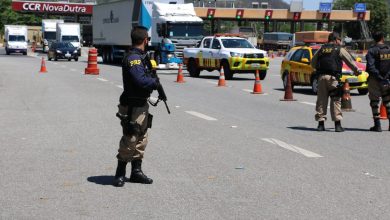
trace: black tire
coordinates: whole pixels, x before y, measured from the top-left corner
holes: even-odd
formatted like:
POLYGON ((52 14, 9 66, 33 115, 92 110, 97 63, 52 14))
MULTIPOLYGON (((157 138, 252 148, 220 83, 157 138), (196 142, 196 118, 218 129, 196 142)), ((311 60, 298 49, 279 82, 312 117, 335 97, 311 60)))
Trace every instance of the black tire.
POLYGON ((48 60, 51 61, 53 59, 49 57, 48 56, 48 60))
MULTIPOLYGON (((288 77, 289 73, 287 72, 286 71, 283 75, 282 82, 283 80, 283 88, 286 89, 288 81, 288 77)), ((291 81, 291 85, 292 89, 294 89, 294 85, 291 81)))
POLYGON ((78 57, 74 58, 75 61, 77 62, 78 61, 78 57))
POLYGON ((314 74, 313 75, 311 78, 311 84, 312 92, 315 94, 317 94, 318 90, 318 75, 314 74))
POLYGON ((6 48, 6 55, 10 55, 10 53, 6 48))
POLYGON ((359 94, 362 95, 367 95, 368 93, 368 89, 357 89, 359 94))
POLYGON ((27 55, 27 52, 23 52, 23 55, 27 55))
POLYGON ((193 77, 199 77, 200 73, 200 69, 198 68, 194 59, 190 59, 188 63, 187 68, 188 71, 190 76, 193 77))
POLYGON ((227 61, 223 61, 222 65, 224 69, 224 73, 226 81, 227 80, 232 80, 233 78, 233 74, 234 74, 231 70, 228 62, 227 61))
POLYGON ((71 58, 68 58, 68 61, 71 61, 71 58))
POLYGON ((260 70, 259 76, 260 78, 260 80, 264 80, 266 77, 267 71, 265 70, 260 70))
POLYGON ((58 59, 56 55, 54 59, 56 61, 58 61, 58 59))

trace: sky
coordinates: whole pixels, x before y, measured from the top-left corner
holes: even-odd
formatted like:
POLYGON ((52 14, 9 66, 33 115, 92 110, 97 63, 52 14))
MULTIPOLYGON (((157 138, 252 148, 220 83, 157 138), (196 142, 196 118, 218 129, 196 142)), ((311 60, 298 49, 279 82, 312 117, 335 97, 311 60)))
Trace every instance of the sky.
MULTIPOLYGON (((303 0, 303 6, 305 10, 318 10, 319 8, 319 3, 322 2, 333 2, 330 0, 303 0)), ((286 2, 290 4, 291 2, 291 0, 283 0, 286 2)))

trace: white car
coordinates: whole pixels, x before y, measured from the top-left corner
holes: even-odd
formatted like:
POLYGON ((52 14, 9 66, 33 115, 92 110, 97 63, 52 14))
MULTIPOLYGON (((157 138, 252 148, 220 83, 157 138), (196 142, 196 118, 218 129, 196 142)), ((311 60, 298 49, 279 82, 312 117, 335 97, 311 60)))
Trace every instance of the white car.
POLYGON ((240 37, 229 35, 216 35, 203 38, 197 48, 184 48, 184 62, 187 66, 190 76, 197 78, 202 70, 209 70, 207 71, 220 70, 223 66, 226 79, 232 79, 234 73, 255 73, 257 69, 259 71, 260 79, 263 80, 266 76, 267 71, 269 67, 269 60, 266 51, 255 48, 247 39, 240 37))

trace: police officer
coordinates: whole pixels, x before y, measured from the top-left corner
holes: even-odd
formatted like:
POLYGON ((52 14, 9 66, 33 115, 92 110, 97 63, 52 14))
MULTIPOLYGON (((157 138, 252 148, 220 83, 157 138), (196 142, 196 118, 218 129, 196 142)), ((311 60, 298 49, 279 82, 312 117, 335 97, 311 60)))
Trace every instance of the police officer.
MULTIPOLYGON (((372 111, 374 122, 374 126, 370 128, 370 132, 371 131, 381 132, 380 113, 379 109, 380 107, 380 98, 387 110, 387 115, 390 120, 390 72, 390 46, 384 44, 384 32, 375 32, 373 35, 373 39, 375 40, 376 44, 369 49, 366 58, 367 61, 366 70, 369 74, 368 83, 368 87, 370 104, 372 111)), ((390 124, 389 126, 389 132, 390 130, 390 124)))
POLYGON ((312 60, 312 65, 318 75, 318 89, 317 96, 315 120, 319 122, 317 130, 320 131, 324 131, 325 129, 324 123, 326 119, 328 100, 330 96, 330 108, 332 120, 335 121, 335 132, 342 132, 345 130, 341 125, 342 116, 341 107, 341 103, 342 89, 339 81, 341 76, 343 61, 354 71, 356 75, 360 74, 361 72, 356 65, 352 57, 345 49, 341 47, 341 39, 338 33, 332 31, 328 38, 328 43, 323 45, 315 55, 312 60))
POLYGON ((148 140, 147 130, 151 125, 152 118, 148 111, 149 107, 147 100, 150 96, 153 90, 157 90, 160 86, 159 79, 152 74, 152 68, 151 63, 145 51, 149 40, 147 29, 141 25, 133 29, 131 33, 132 47, 129 52, 124 58, 122 62, 122 73, 124 90, 120 97, 117 116, 121 119, 121 123, 123 130, 123 135, 120 141, 119 148, 117 156, 118 162, 113 185, 121 188, 125 183, 126 167, 127 163, 131 162, 132 167, 129 181, 137 183, 150 184, 154 181, 145 175, 141 168, 142 161, 144 153, 148 140))

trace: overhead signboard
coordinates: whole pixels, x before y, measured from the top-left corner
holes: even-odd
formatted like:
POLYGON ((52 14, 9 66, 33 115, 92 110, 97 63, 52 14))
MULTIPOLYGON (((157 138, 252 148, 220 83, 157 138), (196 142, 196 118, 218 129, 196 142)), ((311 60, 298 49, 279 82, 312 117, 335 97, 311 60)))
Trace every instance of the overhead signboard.
POLYGON ((93 5, 89 4, 82 4, 64 3, 44 2, 22 1, 12 1, 12 8, 14 11, 29 12, 37 13, 68 14, 87 14, 91 15, 93 10, 93 5))
POLYGON ((319 8, 319 12, 322 13, 330 13, 332 10, 332 3, 320 3, 319 8))
POLYGON ((359 13, 366 12, 366 3, 355 3, 354 8, 354 12, 359 13))
POLYGON ((295 0, 291 1, 291 2, 289 11, 292 12, 302 12, 303 10, 303 1, 299 0, 295 0))

